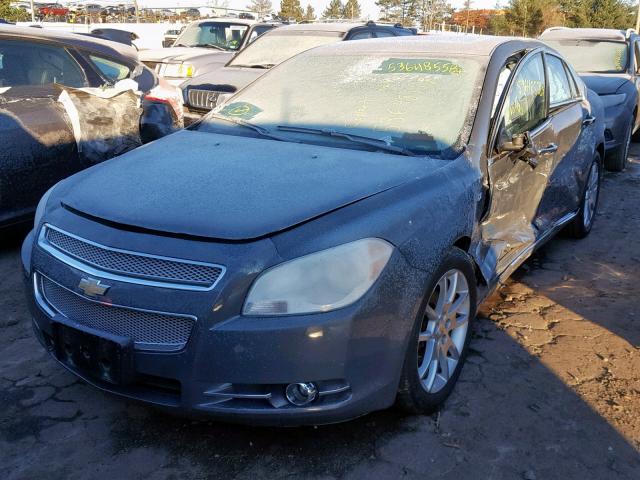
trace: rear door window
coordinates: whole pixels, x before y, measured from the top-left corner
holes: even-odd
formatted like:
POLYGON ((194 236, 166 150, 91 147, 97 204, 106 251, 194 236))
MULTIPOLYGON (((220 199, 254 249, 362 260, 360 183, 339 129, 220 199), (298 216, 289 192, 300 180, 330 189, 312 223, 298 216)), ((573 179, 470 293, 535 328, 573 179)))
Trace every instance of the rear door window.
POLYGON ((369 39, 373 37, 373 32, 369 30, 364 30, 366 31, 360 31, 353 34, 349 39, 350 40, 354 40, 369 39))
POLYGON ((42 86, 56 83, 75 88, 88 86, 84 72, 68 51, 62 47, 42 43, 7 40, 1 40, 0 45, 0 87, 27 86, 42 86))
POLYGON ((376 36, 376 38, 395 37, 396 35, 392 32, 388 30, 377 29, 375 32, 376 36))
POLYGON ((98 69, 109 81, 114 82, 125 79, 129 76, 130 70, 128 66, 105 58, 90 55, 89 57, 93 63, 98 69))
POLYGON ((564 65, 561 59, 553 55, 546 54, 546 64, 549 86, 550 104, 553 106, 569 101, 574 97, 564 65))

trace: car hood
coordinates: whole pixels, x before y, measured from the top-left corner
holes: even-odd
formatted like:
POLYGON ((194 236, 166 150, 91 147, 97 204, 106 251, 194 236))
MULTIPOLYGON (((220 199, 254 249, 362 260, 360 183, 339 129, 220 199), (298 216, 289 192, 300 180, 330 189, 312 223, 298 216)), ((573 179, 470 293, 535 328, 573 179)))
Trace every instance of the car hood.
POLYGON ((604 75, 590 74, 582 74, 581 77, 587 86, 589 88, 600 95, 604 95, 615 94, 623 84, 631 80, 630 76, 626 74, 622 74, 612 75, 608 74, 604 75))
POLYGON ((269 71, 268 69, 229 67, 221 66, 189 80, 181 85, 181 88, 190 87, 199 89, 203 88, 205 89, 216 90, 216 87, 225 86, 224 91, 229 91, 228 87, 231 86, 236 91, 241 89, 269 71))
POLYGON ((112 223, 154 231, 224 240, 249 240, 284 230, 339 208, 416 179, 445 165, 448 161, 345 149, 184 130, 81 172, 65 180, 56 188, 55 197, 68 209, 112 223))
POLYGON ((212 61, 222 63, 228 62, 233 56, 235 52, 226 52, 209 48, 187 47, 171 47, 167 48, 143 50, 139 52, 139 61, 146 62, 173 63, 192 62, 196 60, 203 60, 203 57, 208 57, 204 63, 209 63, 212 61))

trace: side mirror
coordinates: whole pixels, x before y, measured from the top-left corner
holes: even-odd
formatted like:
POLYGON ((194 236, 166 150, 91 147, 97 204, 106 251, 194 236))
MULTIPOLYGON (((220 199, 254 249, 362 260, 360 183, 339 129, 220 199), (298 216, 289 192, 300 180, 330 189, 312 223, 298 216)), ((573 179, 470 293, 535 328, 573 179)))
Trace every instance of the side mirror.
POLYGON ((518 152, 523 151, 527 144, 527 134, 525 133, 523 134, 517 134, 513 135, 511 141, 507 141, 502 143, 499 148, 499 152, 518 152))

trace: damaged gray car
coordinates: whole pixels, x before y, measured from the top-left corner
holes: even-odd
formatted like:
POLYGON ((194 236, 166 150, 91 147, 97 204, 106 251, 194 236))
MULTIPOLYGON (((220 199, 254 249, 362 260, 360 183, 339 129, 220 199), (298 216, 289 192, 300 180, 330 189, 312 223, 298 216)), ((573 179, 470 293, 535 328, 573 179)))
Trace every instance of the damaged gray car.
POLYGON ((22 259, 36 336, 61 366, 103 390, 174 409, 202 413, 232 421, 284 425, 329 423, 353 418, 397 403, 412 413, 436 410, 453 389, 467 353, 477 305, 541 245, 562 229, 578 239, 587 235, 592 227, 597 206, 604 145, 601 106, 558 53, 539 42, 504 38, 431 36, 336 43, 310 50, 283 62, 190 128, 82 172, 57 184, 41 199, 33 230, 23 244, 22 259))
POLYGON ((175 131, 183 126, 183 112, 180 89, 162 83, 155 74, 138 62, 136 49, 121 44, 80 35, 30 28, 0 27, 0 177, 0 227, 31 220, 39 199, 45 191, 58 181, 82 169, 175 131))

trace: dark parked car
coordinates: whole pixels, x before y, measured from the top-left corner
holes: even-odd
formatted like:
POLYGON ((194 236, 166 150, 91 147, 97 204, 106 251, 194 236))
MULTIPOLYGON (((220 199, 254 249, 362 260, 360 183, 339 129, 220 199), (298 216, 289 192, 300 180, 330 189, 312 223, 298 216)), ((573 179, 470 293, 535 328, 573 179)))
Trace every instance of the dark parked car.
MULTIPOLYGON (((177 89, 160 83, 156 75, 137 61, 136 49, 116 43, 76 34, 55 33, 45 29, 0 26, 0 142, 3 152, 0 156, 0 228, 32 217, 38 200, 47 189, 61 179, 91 165, 87 151, 80 152, 77 143, 83 143, 89 133, 95 139, 107 134, 109 126, 131 123, 139 133, 140 140, 149 141, 172 132, 183 126, 181 98, 177 89), (137 87, 145 96, 128 107, 121 106, 122 119, 98 118, 95 125, 74 125, 71 116, 80 112, 70 112, 60 100, 63 87, 79 88, 108 86, 125 79, 135 80, 137 87), (142 114, 136 102, 143 104, 142 114)), ((118 146, 117 139, 113 139, 114 145, 99 152, 102 159, 122 152, 122 145, 118 146)), ((93 97, 83 102, 85 108, 96 107, 105 100, 93 97)))
POLYGON ((233 421, 280 424, 324 423, 344 420, 398 403, 411 412, 432 411, 445 400, 458 378, 467 352, 476 306, 539 246, 564 227, 578 239, 590 233, 597 205, 604 143, 600 103, 590 104, 585 86, 554 50, 534 40, 436 35, 355 42, 340 42, 307 51, 274 68, 194 126, 64 180, 49 191, 40 202, 34 228, 23 244, 22 257, 37 337, 54 358, 72 372, 104 390, 168 407, 203 412, 233 421))
POLYGON ((561 52, 579 73, 587 86, 601 96, 605 109, 606 128, 605 132, 606 146, 605 165, 608 170, 621 171, 625 168, 632 136, 640 127, 640 117, 638 113, 638 92, 640 88, 640 38, 634 30, 625 31, 608 29, 579 28, 575 29, 557 27, 546 30, 539 38, 561 52))
POLYGON ((185 105, 185 122, 188 124, 198 119, 204 114, 237 91, 263 75, 268 69, 305 50, 327 44, 340 41, 414 35, 413 31, 397 25, 385 25, 369 22, 365 23, 322 23, 287 25, 267 33, 257 41, 246 47, 225 65, 214 66, 205 73, 185 81, 181 86, 183 92, 185 105))

